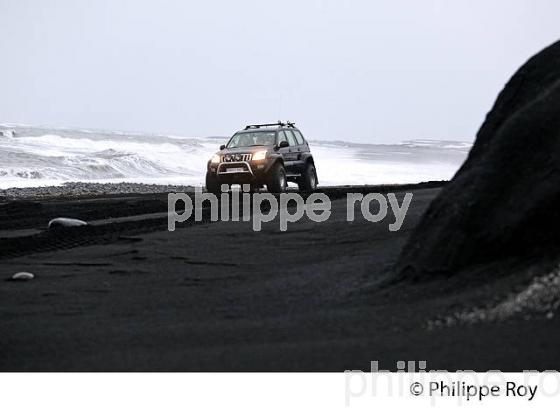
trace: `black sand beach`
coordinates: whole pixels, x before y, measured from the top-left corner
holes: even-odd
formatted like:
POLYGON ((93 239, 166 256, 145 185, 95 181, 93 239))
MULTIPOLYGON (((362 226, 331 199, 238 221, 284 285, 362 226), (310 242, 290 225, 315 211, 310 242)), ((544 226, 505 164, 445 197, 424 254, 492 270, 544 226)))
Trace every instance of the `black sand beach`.
POLYGON ((540 276, 548 288, 557 286, 554 262, 542 257, 520 261, 507 259, 473 267, 450 276, 434 276, 425 280, 401 278, 393 268, 409 235, 443 183, 395 187, 354 187, 324 189, 332 200, 332 216, 324 223, 301 220, 282 233, 274 222, 263 225, 262 232, 253 232, 250 222, 206 222, 186 225, 168 233, 166 218, 145 216, 167 210, 167 196, 163 193, 86 193, 82 196, 30 197, 32 190, 23 196, 4 198, 0 206, 0 370, 146 371, 170 370, 330 371, 370 368, 370 361, 378 360, 382 369, 395 370, 397 360, 427 361, 427 369, 515 370, 530 369, 542 370, 560 367, 558 320, 550 301, 542 296, 534 282, 540 276), (406 191, 415 194, 403 226, 399 232, 389 232, 390 218, 375 224, 360 217, 351 223, 346 221, 346 192, 396 192, 399 200, 406 191), (61 216, 99 221, 136 215, 140 217, 57 231, 41 231, 51 218, 61 216), (30 271, 37 276, 29 282, 16 282, 8 279, 17 271, 30 271))

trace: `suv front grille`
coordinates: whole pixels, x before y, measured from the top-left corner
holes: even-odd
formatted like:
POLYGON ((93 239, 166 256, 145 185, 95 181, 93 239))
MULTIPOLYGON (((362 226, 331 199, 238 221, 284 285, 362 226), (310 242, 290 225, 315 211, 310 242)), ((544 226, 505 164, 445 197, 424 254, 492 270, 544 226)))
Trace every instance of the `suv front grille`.
POLYGON ((223 155, 222 160, 224 162, 231 162, 250 161, 253 154, 247 153, 243 154, 227 154, 223 155))

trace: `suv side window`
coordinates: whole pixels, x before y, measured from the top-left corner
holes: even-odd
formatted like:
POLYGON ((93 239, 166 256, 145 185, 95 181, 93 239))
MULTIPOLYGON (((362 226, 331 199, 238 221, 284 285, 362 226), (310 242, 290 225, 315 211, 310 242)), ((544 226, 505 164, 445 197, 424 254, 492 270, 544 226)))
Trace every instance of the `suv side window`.
POLYGON ((278 131, 278 140, 277 142, 278 144, 283 141, 288 141, 284 132, 282 131, 278 131))
POLYGON ((284 130, 284 132, 286 135, 290 146, 294 146, 298 145, 298 144, 291 130, 284 130))
POLYGON ((293 130, 293 134, 294 133, 296 138, 299 145, 303 145, 305 142, 301 133, 299 130, 293 130))

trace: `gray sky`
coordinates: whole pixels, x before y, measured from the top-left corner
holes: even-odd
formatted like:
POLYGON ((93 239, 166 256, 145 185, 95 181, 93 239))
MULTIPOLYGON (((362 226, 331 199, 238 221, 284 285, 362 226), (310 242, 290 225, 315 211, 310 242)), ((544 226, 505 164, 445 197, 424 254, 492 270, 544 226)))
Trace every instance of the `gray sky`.
POLYGON ((54 1, 0 0, 0 122, 9 122, 166 133, 191 136, 229 135, 246 123, 288 119, 296 122, 309 138, 386 143, 418 138, 471 140, 504 83, 527 58, 560 37, 560 2, 553 0, 385 1, 150 1, 138 0, 54 1))

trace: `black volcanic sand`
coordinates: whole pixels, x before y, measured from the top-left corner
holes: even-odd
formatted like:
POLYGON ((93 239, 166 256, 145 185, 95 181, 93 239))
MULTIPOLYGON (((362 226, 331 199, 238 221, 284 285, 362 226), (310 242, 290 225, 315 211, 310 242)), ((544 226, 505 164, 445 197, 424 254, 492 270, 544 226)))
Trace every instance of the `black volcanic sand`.
MULTIPOLYGON (((532 313, 515 314, 508 319, 429 327, 428 321, 459 311, 498 302, 526 288, 534 276, 551 272, 553 265, 546 261, 529 261, 532 270, 509 260, 474 268, 449 278, 437 276, 430 280, 394 281, 393 267, 411 231, 440 189, 436 184, 413 187, 355 188, 356 192, 394 191, 415 193, 403 227, 398 233, 387 230, 392 216, 377 224, 358 218, 352 223, 346 222, 346 189, 331 189, 326 191, 333 199, 332 216, 324 224, 303 220, 281 233, 276 222, 265 224, 261 232, 254 232, 248 222, 213 222, 190 224, 168 233, 165 219, 145 219, 63 231, 35 233, 30 237, 0 239, 0 277, 7 279, 20 270, 33 272, 37 278, 28 282, 0 280, 0 370, 154 371, 163 370, 274 370, 341 371, 347 369, 369 369, 371 360, 378 360, 382 369, 396 370, 397 360, 426 360, 428 369, 518 370, 560 368, 558 316, 532 313)), ((166 211, 166 195, 151 194, 74 199, 12 201, 0 205, 0 232, 46 226, 49 219, 56 216, 77 217, 89 220, 166 211)))

